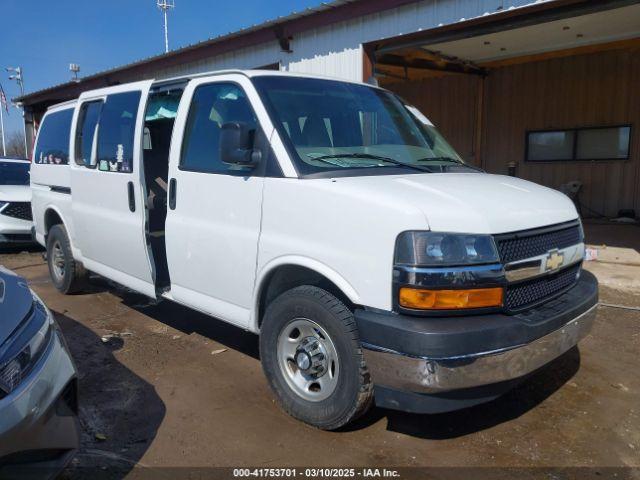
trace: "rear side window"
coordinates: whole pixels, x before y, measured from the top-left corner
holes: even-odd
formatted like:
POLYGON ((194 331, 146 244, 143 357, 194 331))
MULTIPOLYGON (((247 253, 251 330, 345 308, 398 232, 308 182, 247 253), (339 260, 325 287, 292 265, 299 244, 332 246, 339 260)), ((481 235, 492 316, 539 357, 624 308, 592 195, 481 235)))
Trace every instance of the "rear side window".
POLYGON ((219 145, 221 126, 227 122, 245 122, 253 131, 257 126, 257 120, 243 90, 239 86, 229 83, 217 83, 200 86, 195 90, 191 104, 184 136, 181 158, 180 167, 185 170, 213 173, 235 173, 229 166, 220 160, 219 145))
POLYGON ((40 129, 34 156, 35 163, 40 164, 63 165, 67 165, 69 161, 69 143, 71 124, 73 113, 73 109, 66 109, 46 115, 40 129))
POLYGON ((103 101, 95 101, 83 104, 80 111, 76 135, 75 152, 75 160, 78 165, 84 165, 89 167, 93 166, 92 161, 93 144, 102 106, 103 101))
POLYGON ((99 171, 127 173, 131 172, 133 165, 134 137, 137 114, 141 96, 141 91, 109 95, 102 107, 98 129, 97 152, 97 162, 99 171))

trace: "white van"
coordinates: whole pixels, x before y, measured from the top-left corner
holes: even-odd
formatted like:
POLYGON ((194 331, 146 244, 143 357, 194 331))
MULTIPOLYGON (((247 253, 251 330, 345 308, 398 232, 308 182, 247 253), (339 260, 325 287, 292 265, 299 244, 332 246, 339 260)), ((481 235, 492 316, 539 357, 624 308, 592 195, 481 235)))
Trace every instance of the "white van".
POLYGON ((582 227, 573 203, 563 194, 520 179, 487 174, 464 163, 424 115, 392 93, 370 85, 266 71, 225 71, 163 81, 145 81, 85 92, 74 102, 54 107, 45 116, 37 139, 32 179, 36 239, 46 247, 52 281, 63 294, 80 290, 89 270, 151 297, 178 302, 260 335, 261 360, 272 389, 286 412, 322 429, 336 429, 361 415, 373 402, 387 408, 426 413, 450 411, 493 399, 575 345, 591 329, 599 290, 594 276, 581 270, 584 248, 582 227), (66 132, 59 136, 65 162, 47 162, 50 152, 41 143, 51 128, 66 132))

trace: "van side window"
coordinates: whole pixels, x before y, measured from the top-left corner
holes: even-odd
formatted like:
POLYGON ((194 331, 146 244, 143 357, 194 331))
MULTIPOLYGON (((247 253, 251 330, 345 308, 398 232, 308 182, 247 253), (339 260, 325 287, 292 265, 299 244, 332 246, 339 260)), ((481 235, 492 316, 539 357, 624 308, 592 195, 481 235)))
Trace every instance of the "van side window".
POLYGON ((40 164, 67 165, 69 160, 69 138, 73 113, 73 109, 67 109, 47 115, 41 125, 34 156, 35 163, 40 164))
POLYGON ((100 117, 98 131, 97 149, 98 169, 102 171, 126 173, 132 172, 133 163, 134 141, 137 114, 141 95, 141 91, 136 91, 109 95, 104 103, 100 117))
POLYGON ((83 104, 80 111, 76 133, 75 146, 75 160, 76 164, 91 167, 95 166, 92 162, 92 156, 94 139, 103 102, 101 101, 88 102, 83 104))
POLYGON ((195 171, 211 173, 233 173, 229 165, 221 162, 219 152, 219 145, 221 126, 227 122, 243 122, 248 124, 249 128, 255 130, 257 126, 257 120, 243 90, 237 85, 230 83, 217 83, 197 87, 193 95, 184 135, 180 165, 181 169, 195 171))

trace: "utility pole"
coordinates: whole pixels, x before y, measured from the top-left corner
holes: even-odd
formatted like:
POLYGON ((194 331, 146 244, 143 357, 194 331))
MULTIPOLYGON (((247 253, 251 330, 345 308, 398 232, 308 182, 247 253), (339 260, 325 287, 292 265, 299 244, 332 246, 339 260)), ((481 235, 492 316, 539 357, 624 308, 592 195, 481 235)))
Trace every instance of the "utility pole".
MULTIPOLYGON (((15 80, 18 85, 20 89, 20 94, 22 98, 24 95, 24 86, 23 73, 22 68, 18 66, 19 67, 6 67, 6 71, 11 73, 8 80, 15 80)), ((24 143, 25 151, 25 156, 28 156, 28 147, 26 134, 25 115, 24 106, 21 104, 17 105, 22 108, 23 126, 24 143)))
POLYGON ((165 54, 169 51, 168 28, 168 10, 175 8, 174 0, 157 0, 157 4, 158 8, 162 11, 164 19, 164 30, 165 50, 165 54))

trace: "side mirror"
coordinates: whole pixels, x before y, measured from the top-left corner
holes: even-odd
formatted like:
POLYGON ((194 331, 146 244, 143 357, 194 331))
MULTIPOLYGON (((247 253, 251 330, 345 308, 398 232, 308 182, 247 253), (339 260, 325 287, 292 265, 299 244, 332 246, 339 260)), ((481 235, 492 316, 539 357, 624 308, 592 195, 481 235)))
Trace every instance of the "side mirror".
POLYGON ((226 122, 221 127, 219 147, 221 161, 228 164, 233 165, 249 167, 255 166, 261 160, 261 151, 253 149, 254 134, 255 130, 250 129, 246 123, 242 122, 226 122))

